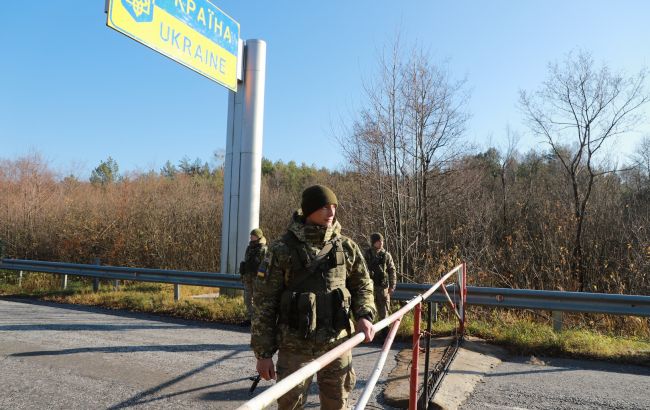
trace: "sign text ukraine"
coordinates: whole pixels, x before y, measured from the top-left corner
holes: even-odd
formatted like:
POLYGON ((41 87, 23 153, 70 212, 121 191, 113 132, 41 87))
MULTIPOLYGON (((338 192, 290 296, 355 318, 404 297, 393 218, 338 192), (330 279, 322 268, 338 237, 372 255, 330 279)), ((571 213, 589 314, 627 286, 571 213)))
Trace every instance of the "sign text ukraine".
POLYGON ((239 24, 207 0, 110 0, 108 12, 107 25, 122 33, 234 91, 237 87, 237 67, 239 32, 239 24))

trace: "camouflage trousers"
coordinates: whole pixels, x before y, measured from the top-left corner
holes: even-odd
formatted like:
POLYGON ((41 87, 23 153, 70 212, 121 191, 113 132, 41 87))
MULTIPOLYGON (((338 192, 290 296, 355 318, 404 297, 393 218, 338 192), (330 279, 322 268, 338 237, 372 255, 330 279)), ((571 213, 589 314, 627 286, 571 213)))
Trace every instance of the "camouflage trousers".
POLYGON ((375 321, 376 322, 385 318, 390 314, 390 295, 387 288, 375 287, 374 290, 374 298, 377 311, 377 317, 375 321))
POLYGON ((252 275, 248 274, 242 276, 242 282, 244 286, 244 302, 246 307, 247 313, 247 319, 251 321, 252 315, 252 304, 253 284, 253 280, 252 275))
MULTIPOLYGON (((356 382, 356 376, 352 364, 352 355, 349 351, 316 373, 319 390, 320 408, 326 410, 348 409, 348 397, 356 382)), ((295 352, 281 348, 278 354, 277 369, 278 381, 281 380, 319 356, 320 354, 313 355, 295 352)), ((304 409, 312 379, 312 375, 278 399, 278 410, 287 410, 304 409)))

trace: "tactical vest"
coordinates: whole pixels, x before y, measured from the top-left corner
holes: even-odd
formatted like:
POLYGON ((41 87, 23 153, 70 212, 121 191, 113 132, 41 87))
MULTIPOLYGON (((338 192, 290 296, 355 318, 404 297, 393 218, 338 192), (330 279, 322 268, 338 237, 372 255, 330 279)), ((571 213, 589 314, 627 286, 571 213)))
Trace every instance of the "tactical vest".
POLYGON ((386 252, 377 253, 373 256, 372 252, 369 248, 368 252, 368 261, 371 278, 372 278, 376 288, 378 287, 383 288, 387 288, 389 284, 388 283, 388 279, 386 265, 386 252))
POLYGON ((266 245, 262 244, 258 242, 247 247, 244 260, 240 264, 239 271, 241 275, 255 275, 259 266, 261 262, 261 254, 263 249, 266 245))
POLYGON ((337 238, 327 242, 318 255, 312 255, 306 244, 299 241, 293 233, 287 232, 282 239, 290 251, 291 267, 290 272, 285 278, 285 289, 281 295, 280 312, 280 323, 287 326, 293 331, 305 339, 325 340, 335 336, 345 328, 351 334, 350 317, 350 308, 351 296, 346 286, 347 271, 345 264, 346 259, 341 239, 337 238))

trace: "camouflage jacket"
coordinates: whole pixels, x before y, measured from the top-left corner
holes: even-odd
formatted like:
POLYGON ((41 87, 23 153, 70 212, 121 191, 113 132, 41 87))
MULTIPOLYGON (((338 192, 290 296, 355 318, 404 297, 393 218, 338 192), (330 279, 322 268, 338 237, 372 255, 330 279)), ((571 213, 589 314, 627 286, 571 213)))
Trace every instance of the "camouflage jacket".
POLYGON ((375 287, 388 288, 395 288, 397 279, 395 265, 391 254, 384 249, 376 250, 373 246, 364 252, 364 257, 374 283, 375 287))
POLYGON ((258 241, 250 242, 246 249, 244 260, 240 263, 239 272, 242 278, 246 275, 254 276, 255 275, 260 264, 268 252, 268 248, 266 244, 266 239, 262 236, 258 241))
MULTIPOLYGON (((325 351, 349 337, 348 329, 342 331, 327 341, 318 341, 296 337, 283 325, 279 324, 281 296, 293 274, 291 248, 281 239, 272 243, 268 254, 260 266, 254 282, 253 297, 256 302, 253 307, 253 315, 251 327, 251 345, 257 358, 270 358, 280 348, 300 352, 310 352, 325 351)), ((340 234, 341 227, 338 220, 329 228, 305 225, 301 212, 297 210, 288 229, 314 256, 324 247, 326 242, 337 237, 341 239, 345 260, 346 279, 345 286, 351 295, 351 305, 350 310, 355 320, 365 317, 372 321, 376 314, 373 291, 373 285, 368 273, 361 251, 355 242, 340 234)))

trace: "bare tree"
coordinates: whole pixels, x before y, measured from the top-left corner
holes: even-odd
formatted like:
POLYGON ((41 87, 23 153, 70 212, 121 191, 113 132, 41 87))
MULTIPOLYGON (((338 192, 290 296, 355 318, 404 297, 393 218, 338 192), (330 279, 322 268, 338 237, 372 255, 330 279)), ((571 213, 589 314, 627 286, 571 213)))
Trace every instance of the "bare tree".
POLYGON ((519 135, 508 126, 506 129, 507 145, 505 149, 500 153, 498 158, 499 170, 498 170, 501 188, 501 213, 502 223, 504 230, 509 226, 507 214, 508 204, 508 175, 513 173, 512 170, 515 166, 517 153, 516 149, 519 139, 519 135))
POLYGON ((587 208, 594 183, 604 172, 597 169, 597 156, 609 140, 630 131, 640 120, 640 107, 648 101, 648 96, 644 91, 645 69, 630 77, 612 71, 605 65, 597 68, 591 55, 583 51, 570 53, 562 65, 556 63, 549 65, 549 76, 538 91, 531 93, 520 91, 520 104, 532 131, 544 138, 562 165, 571 186, 572 204, 575 222, 571 269, 580 290, 584 291, 586 284, 582 239, 587 208))
POLYGON ((395 255, 399 270, 407 280, 413 280, 414 267, 422 255, 430 251, 432 200, 434 193, 432 181, 458 157, 457 141, 464 131, 468 116, 463 109, 467 101, 467 95, 464 91, 464 81, 452 81, 447 71, 432 63, 427 55, 415 47, 405 57, 401 53, 402 48, 397 41, 387 54, 382 55, 379 60, 380 70, 375 80, 365 86, 368 104, 352 127, 352 135, 339 139, 345 155, 356 171, 367 176, 366 191, 368 195, 363 199, 370 202, 373 221, 368 225, 373 230, 382 230, 388 238, 387 243, 395 255))
POLYGON ((467 100, 467 95, 463 89, 465 81, 452 82, 446 72, 430 62, 425 54, 415 49, 405 71, 406 80, 402 89, 406 106, 406 129, 411 140, 405 147, 411 159, 414 182, 415 212, 415 248, 420 249, 429 245, 431 239, 429 231, 430 221, 430 207, 426 204, 431 195, 430 181, 432 171, 443 167, 451 162, 459 152, 452 147, 465 130, 465 126, 468 116, 463 110, 467 100))
POLYGON ((638 147, 637 152, 633 159, 637 169, 638 169, 639 173, 647 178, 650 178, 650 136, 645 136, 640 143, 638 147))

